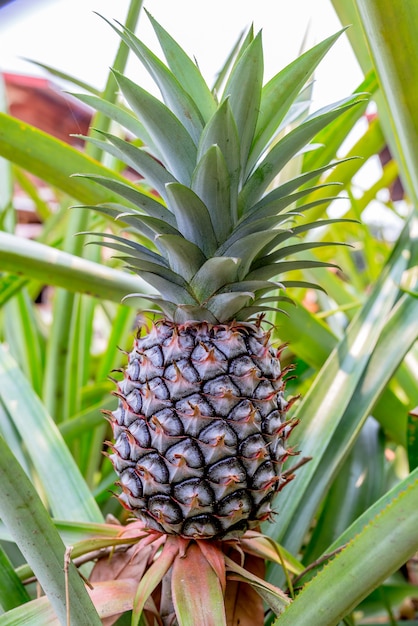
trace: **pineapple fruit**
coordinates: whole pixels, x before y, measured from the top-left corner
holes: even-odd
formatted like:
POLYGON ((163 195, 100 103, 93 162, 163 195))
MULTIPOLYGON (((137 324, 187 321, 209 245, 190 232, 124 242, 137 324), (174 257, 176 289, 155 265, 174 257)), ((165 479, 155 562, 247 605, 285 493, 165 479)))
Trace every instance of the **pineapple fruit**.
POLYGON ((281 469, 287 453, 284 445, 293 423, 285 420, 287 403, 283 395, 283 382, 279 359, 269 342, 269 333, 261 331, 260 325, 220 319, 219 323, 188 321, 180 324, 166 318, 155 323, 150 331, 136 339, 123 380, 119 385, 119 407, 112 415, 112 425, 116 440, 111 457, 122 487, 121 502, 149 527, 162 532, 196 538, 223 538, 241 534, 270 517, 272 499, 282 485, 281 469))
POLYGON ((263 55, 261 37, 250 30, 236 50, 235 58, 220 76, 213 91, 205 83, 198 68, 169 34, 149 15, 166 60, 167 66, 128 29, 110 24, 146 67, 161 91, 162 102, 122 74, 114 75, 131 111, 91 96, 79 96, 126 127, 142 145, 108 133, 89 139, 136 170, 146 180, 136 187, 113 178, 90 177, 114 192, 121 201, 93 208, 125 226, 127 234, 105 234, 103 244, 118 251, 128 268, 150 284, 156 293, 133 294, 151 301, 153 322, 141 326, 116 393, 120 406, 108 415, 115 436, 109 454, 119 478, 120 502, 150 530, 191 539, 226 539, 238 537, 272 516, 275 496, 289 479, 289 473, 283 472, 283 463, 292 452, 286 441, 296 422, 285 416, 291 402, 285 399, 284 373, 280 364, 280 352, 272 345, 265 315, 278 310, 288 287, 317 287, 297 279, 285 280, 288 272, 330 264, 300 259, 297 254, 323 244, 298 240, 298 236, 331 220, 307 221, 302 214, 314 205, 302 202, 330 164, 277 183, 277 176, 289 161, 303 151, 318 132, 357 101, 355 96, 308 116, 311 74, 340 33, 313 47, 263 86, 263 55))

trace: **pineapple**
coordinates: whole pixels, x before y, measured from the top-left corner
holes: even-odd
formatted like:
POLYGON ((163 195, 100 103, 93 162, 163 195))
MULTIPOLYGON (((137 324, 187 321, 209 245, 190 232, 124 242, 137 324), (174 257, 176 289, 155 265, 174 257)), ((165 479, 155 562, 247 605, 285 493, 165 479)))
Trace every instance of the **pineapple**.
POLYGON ((271 516, 271 500, 283 484, 281 469, 287 454, 284 444, 295 422, 285 419, 287 404, 283 394, 284 386, 279 358, 269 342, 269 333, 263 332, 258 324, 224 320, 214 323, 190 320, 180 324, 166 318, 155 323, 150 331, 136 339, 123 380, 119 385, 119 407, 112 415, 112 425, 116 440, 111 457, 116 471, 120 474, 121 502, 149 527, 162 532, 196 538, 224 538, 242 534, 271 516))
POLYGON ((315 46, 263 85, 263 57, 261 37, 250 30, 236 50, 235 60, 229 66, 223 90, 221 75, 214 90, 209 89, 196 65, 155 19, 149 16, 167 61, 167 66, 128 29, 110 24, 146 67, 161 91, 162 102, 123 75, 114 72, 118 85, 132 111, 88 95, 80 97, 124 125, 141 142, 129 142, 107 132, 90 140, 136 170, 146 180, 137 186, 112 178, 90 177, 114 192, 121 201, 93 208, 124 225, 129 234, 105 234, 103 244, 118 251, 129 269, 153 286, 154 293, 133 294, 151 302, 154 320, 140 328, 116 393, 120 405, 108 415, 115 439, 110 445, 110 458, 119 477, 120 502, 150 530, 194 540, 238 537, 272 516, 275 496, 291 477, 282 466, 293 452, 286 442, 297 421, 286 417, 292 400, 286 400, 284 374, 280 362, 280 351, 273 347, 264 318, 269 311, 277 311, 287 287, 317 287, 285 276, 288 272, 330 264, 292 257, 321 243, 298 241, 297 236, 333 220, 303 221, 299 215, 314 205, 302 202, 330 164, 278 183, 276 178, 286 164, 305 149, 319 131, 357 101, 353 97, 308 116, 310 88, 307 80, 340 33, 315 46), (154 191, 147 193, 144 182, 154 191))

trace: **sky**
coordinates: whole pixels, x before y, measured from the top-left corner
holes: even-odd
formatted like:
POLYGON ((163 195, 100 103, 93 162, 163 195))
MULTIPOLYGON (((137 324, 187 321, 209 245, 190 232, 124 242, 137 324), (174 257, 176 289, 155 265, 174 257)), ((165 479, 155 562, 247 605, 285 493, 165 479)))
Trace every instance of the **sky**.
MULTIPOLYGON (((181 44, 190 55, 195 57, 206 79, 211 83, 241 31, 253 23, 256 31, 262 29, 265 52, 265 78, 268 79, 298 55, 305 37, 310 46, 339 30, 340 24, 335 14, 330 0, 213 0, 209 3, 192 0, 145 0, 144 6, 181 44)), ((109 20, 124 21, 130 0, 16 0, 0 9, 0 71, 44 75, 44 73, 23 59, 28 58, 51 65, 83 80, 97 88, 104 88, 108 69, 112 65, 118 44, 117 37, 109 26, 94 13, 98 12, 109 20)), ((361 83, 362 75, 344 34, 322 63, 316 74, 314 98, 318 108, 348 95, 361 83)), ((159 50, 146 16, 143 12, 135 33, 155 50, 159 50)), ((138 61, 128 64, 128 74, 149 88, 148 80, 138 61)))

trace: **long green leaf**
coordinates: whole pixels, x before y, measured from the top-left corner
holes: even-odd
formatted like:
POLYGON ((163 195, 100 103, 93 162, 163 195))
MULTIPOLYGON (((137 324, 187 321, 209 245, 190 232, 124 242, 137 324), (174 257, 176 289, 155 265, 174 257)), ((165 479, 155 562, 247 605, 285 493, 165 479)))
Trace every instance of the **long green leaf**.
POLYGON ((300 543, 302 534, 307 527, 324 494, 331 483, 343 460, 352 446, 368 416, 371 412, 374 404, 406 354, 418 337, 418 331, 414 322, 418 314, 418 306, 410 299, 402 298, 395 307, 380 337, 375 350, 353 395, 352 400, 342 416, 339 427, 323 455, 315 473, 306 492, 304 501, 298 513, 298 519, 293 520, 286 533, 286 541, 294 547, 300 543), (397 334, 401 334, 401 340, 397 334))
POLYGON ((153 143, 163 158, 165 164, 179 182, 186 185, 190 183, 196 160, 196 147, 189 133, 170 110, 159 100, 120 73, 115 73, 119 85, 130 106, 147 127, 153 143))
POLYGON ((206 256, 211 256, 214 252, 216 248, 216 239, 208 209, 201 199, 188 187, 178 183, 170 183, 166 187, 170 207, 172 208, 179 230, 184 237, 200 248, 206 256))
POLYGON ((382 91, 376 95, 379 114, 389 146, 399 165, 403 182, 415 204, 418 196, 418 157, 415 149, 418 139, 418 95, 415 78, 418 70, 418 51, 416 33, 416 26, 418 19, 418 5, 414 2, 403 2, 403 0, 349 0, 332 0, 337 12, 345 22, 354 26, 348 31, 348 35, 364 72, 374 65, 382 91))
POLYGON ((0 589, 0 607, 3 611, 7 611, 15 607, 28 602, 30 600, 30 596, 17 575, 7 555, 0 545, 0 578, 1 582, 0 589))
POLYGON ((47 64, 36 61, 32 59, 22 57, 27 61, 42 69, 47 71, 49 74, 62 80, 64 80, 80 87, 87 92, 100 96, 100 92, 93 86, 80 79, 47 64))
MULTIPOLYGON (((228 210, 224 210, 225 231, 228 231, 237 218, 238 188, 241 168, 240 165, 240 144, 236 122, 233 116, 229 99, 225 99, 219 106, 214 114, 206 125, 202 133, 199 144, 197 158, 198 162, 197 169, 203 156, 211 150, 213 146, 217 146, 224 157, 229 175, 230 197, 229 203, 227 204, 228 210)), ((202 194, 198 176, 196 170, 192 182, 193 187, 200 196, 202 194)))
POLYGON ((327 495, 323 505, 310 541, 304 554, 304 562, 308 564, 315 560, 322 554, 327 552, 328 548, 350 525, 354 521, 380 497, 384 491, 385 474, 384 451, 385 441, 378 422, 372 418, 368 418, 361 430, 355 445, 341 467, 327 495))
POLYGON ((26 123, 0 112, 0 155, 16 164, 83 203, 92 204, 116 200, 117 196, 85 179, 71 177, 75 173, 87 173, 99 175, 122 181, 121 177, 90 157, 69 145, 26 123))
POLYGON ((240 194, 240 206, 243 214, 250 209, 252 205, 260 199, 267 188, 287 162, 296 155, 299 150, 303 149, 306 145, 319 131, 352 107, 359 104, 360 100, 353 96, 340 103, 336 103, 333 108, 327 107, 323 110, 318 111, 301 124, 291 131, 275 144, 248 179, 245 184, 240 194))
POLYGON ((95 181, 100 185, 110 190, 119 195, 135 206, 141 209, 150 216, 162 220, 175 227, 176 225, 174 217, 166 207, 162 203, 157 201, 151 193, 141 191, 132 184, 127 184, 126 182, 116 181, 111 178, 99 176, 92 174, 83 175, 81 176, 95 181))
MULTIPOLYGON (((88 382, 89 376, 88 366, 90 354, 90 347, 92 343, 94 315, 95 311, 96 303, 94 299, 79 295, 75 297, 70 324, 70 329, 69 342, 67 348, 66 368, 64 372, 64 395, 63 409, 60 415, 55 417, 55 422, 59 423, 67 420, 82 410, 82 395, 80 392, 88 382)), ((83 464, 79 460, 79 467, 85 476, 83 464)))
MULTIPOLYGON (((92 626, 100 626, 101 622, 88 595, 82 580, 72 562, 68 563, 68 593, 70 622, 67 621, 65 570, 65 547, 59 535, 33 486, 11 452, 4 439, 0 436, 0 441, 2 452, 0 456, 0 516, 8 527, 19 548, 34 572, 62 624, 68 623, 73 626, 87 623, 92 626)), ((69 492, 64 489, 61 493, 61 498, 68 498, 69 492)))
POLYGON ((35 392, 40 396, 42 388, 43 369, 44 363, 43 344, 40 330, 36 322, 33 305, 26 290, 21 290, 16 297, 6 304, 4 312, 5 337, 12 353, 27 377, 30 381, 35 392))
POLYGON ((236 123, 240 140, 242 172, 247 161, 254 135, 260 107, 264 65, 261 33, 259 33, 243 52, 228 78, 223 95, 223 99, 229 98, 231 110, 236 123))
POLYGON ((340 37, 342 30, 321 42, 311 49, 303 54, 276 75, 263 87, 259 114, 253 142, 247 168, 248 175, 260 157, 262 151, 272 138, 296 96, 312 75, 316 67, 335 42, 340 37))
MULTIPOLYGON (((331 198, 327 197, 330 191, 329 186, 340 186, 336 183, 320 185, 312 189, 303 189, 288 195, 282 195, 282 189, 290 186, 289 182, 284 185, 279 187, 268 194, 250 210, 244 219, 240 220, 240 226, 236 231, 240 234, 247 228, 252 228, 263 220, 269 220, 276 216, 282 214, 286 216, 295 214, 284 210, 290 205, 298 203, 302 205, 298 207, 301 212, 312 207, 310 204, 301 203, 302 198, 323 190, 325 197, 321 199, 324 204, 326 200, 335 200, 335 195, 331 198)), ((279 224, 280 217, 277 221, 279 224)), ((237 236, 234 232, 233 236, 237 236)))
POLYGON ((294 601, 276 621, 277 626, 304 626, 308 624, 321 624, 321 626, 334 626, 352 610, 374 589, 409 559, 418 549, 418 510, 416 505, 418 497, 418 478, 412 485, 402 492, 351 541, 333 560, 329 562, 319 574, 307 584, 294 601), (390 549, 388 549, 388 538, 390 538, 390 549))
POLYGON ((327 551, 331 552, 353 540, 363 529, 368 524, 379 516, 382 511, 394 500, 400 496, 402 492, 416 484, 418 477, 418 469, 414 469, 409 475, 399 482, 380 498, 352 523, 334 542, 327 546, 327 551))
POLYGON ((218 245, 224 241, 232 230, 232 215, 229 209, 231 201, 231 181, 226 161, 218 145, 213 145, 204 155, 199 161, 193 176, 192 187, 193 191, 198 195, 208 209, 216 240, 218 245))
POLYGON ((204 120, 207 122, 216 109, 216 103, 214 98, 201 74, 199 69, 178 44, 152 16, 147 12, 149 18, 156 34, 169 66, 176 78, 186 89, 198 106, 204 120))
POLYGON ((313 477, 318 468, 324 464, 324 454, 352 398, 359 383, 384 327, 389 313, 398 294, 398 284, 408 262, 409 235, 411 225, 408 223, 389 262, 376 285, 372 294, 347 331, 345 336, 333 351, 298 409, 298 413, 304 417, 297 430, 298 443, 305 456, 313 457, 312 461, 298 472, 297 482, 293 488, 281 495, 281 510, 280 521, 275 528, 266 529, 272 534, 291 551, 298 549, 304 533, 301 527, 293 529, 293 525, 306 527, 310 519, 309 514, 303 515, 299 512, 311 490, 313 477), (288 534, 292 536, 288 543, 281 540, 288 534))
POLYGON ((0 232, 0 268, 4 271, 20 274, 30 278, 39 280, 45 283, 62 287, 71 291, 83 293, 103 299, 119 302, 128 294, 139 290, 146 291, 150 288, 138 277, 125 273, 42 244, 2 232, 0 232))
POLYGON ((106 241, 96 241, 90 242, 94 245, 99 245, 111 249, 113 249, 128 255, 133 255, 138 258, 159 264, 168 268, 168 265, 164 258, 151 250, 131 239, 127 239, 119 236, 108 233, 99 234, 93 233, 85 233, 85 234, 103 237, 106 241), (107 239, 111 239, 110 243, 107 239))
MULTIPOLYGON (((127 108, 118 103, 111 102, 106 100, 102 97, 81 93, 72 93, 72 95, 108 118, 114 121, 121 126, 137 137, 141 138, 147 146, 152 145, 152 141, 143 125, 133 113, 127 108)), ((104 132, 102 128, 99 132, 104 132)))
POLYGON ((91 137, 87 138, 88 140, 132 167, 140 174, 145 177, 146 181, 165 199, 165 184, 172 182, 177 182, 173 176, 154 158, 147 152, 141 148, 134 145, 132 142, 126 141, 112 134, 102 132, 101 134, 109 140, 107 142, 91 137))
POLYGON ((276 276, 280 278, 281 275, 291 271, 298 271, 306 269, 330 267, 333 268, 339 268, 334 264, 320 261, 302 260, 294 260, 290 261, 279 261, 273 264, 261 267, 252 272, 247 276, 251 279, 257 277, 258 279, 267 280, 276 276))
POLYGON ((1 399, 22 439, 47 495, 49 504, 54 515, 58 518, 98 522, 102 521, 102 516, 59 432, 54 422, 46 412, 38 397, 34 392, 4 347, 0 346, 0 391, 1 399))
POLYGON ((165 103, 175 114, 182 123, 196 143, 197 143, 203 127, 202 118, 196 105, 191 97, 178 80, 161 60, 142 42, 130 31, 126 29, 120 31, 115 28, 115 30, 141 61, 152 77, 159 88, 165 103))

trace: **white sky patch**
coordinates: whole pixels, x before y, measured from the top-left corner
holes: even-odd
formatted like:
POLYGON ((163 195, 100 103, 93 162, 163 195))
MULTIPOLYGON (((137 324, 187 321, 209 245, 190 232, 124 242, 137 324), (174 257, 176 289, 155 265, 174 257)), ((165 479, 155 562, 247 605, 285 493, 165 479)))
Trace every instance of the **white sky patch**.
MULTIPOLYGON (((204 76, 211 84, 241 31, 253 23, 256 31, 262 29, 265 49, 265 80, 269 78, 299 55, 306 33, 308 48, 342 28, 329 0, 295 0, 285 3, 274 0, 260 0, 256 3, 251 0, 214 0, 207 6, 192 0, 150 0, 143 4, 153 15, 180 43, 190 55, 196 58, 204 76)), ((31 0, 16 0, 0 10, 0 70, 45 75, 21 58, 25 57, 46 63, 81 79, 97 88, 103 87, 107 77, 108 68, 112 65, 119 39, 109 26, 93 12, 98 12, 109 20, 115 19, 124 22, 130 0, 43 0, 35 3, 31 0)), ((361 83, 362 74, 344 34, 317 69, 314 94, 316 108, 347 96, 361 83)), ((153 49, 157 49, 152 29, 143 11, 136 33, 153 49)), ((147 75, 138 61, 130 60, 128 74, 149 88, 147 75)))

